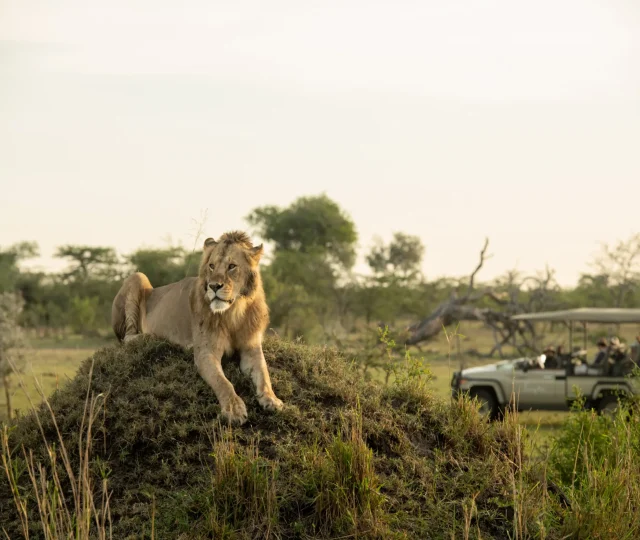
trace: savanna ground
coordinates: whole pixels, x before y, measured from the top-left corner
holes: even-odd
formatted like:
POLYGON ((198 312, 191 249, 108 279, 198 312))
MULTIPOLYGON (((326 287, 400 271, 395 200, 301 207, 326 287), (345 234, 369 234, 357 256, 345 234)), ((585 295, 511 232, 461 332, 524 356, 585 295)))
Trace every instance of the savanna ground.
MULTIPOLYGON (((40 385, 45 395, 49 395, 64 382, 74 377, 80 364, 100 347, 115 343, 115 338, 109 336, 98 338, 72 336, 60 339, 50 338, 38 338, 29 340, 29 348, 24 350, 25 362, 22 379, 28 390, 28 397, 13 380, 11 396, 12 408, 19 411, 29 411, 29 397, 36 404, 41 400, 36 385, 40 385)), ((489 363, 500 360, 483 358, 467 352, 474 351, 482 353, 491 349, 493 342, 492 333, 478 324, 467 323, 441 334, 437 339, 419 348, 411 348, 412 357, 423 359, 432 376, 431 386, 434 394, 446 400, 450 395, 450 381, 453 373, 462 364, 467 367, 489 363), (457 352, 456 332, 459 336, 461 354, 457 352)), ((524 411, 519 416, 519 422, 529 429, 535 450, 542 451, 550 441, 569 413, 541 411, 524 411)), ((544 343, 560 343, 567 340, 566 333, 560 328, 548 334, 544 343)), ((628 341, 632 337, 633 327, 625 335, 625 329, 593 328, 593 334, 601 334, 615 329, 628 341)), ((380 368, 369 368, 368 373, 373 379, 384 382, 387 374, 380 368)), ((3 393, 0 397, 0 419, 6 418, 6 401, 3 393)), ((504 350, 505 358, 513 358, 519 356, 513 348, 506 346, 504 350)), ((354 349, 353 343, 344 340, 350 350, 354 349)), ((394 380, 391 374, 389 382, 394 380)))
MULTIPOLYGON (((321 346, 310 347, 268 336, 264 348, 276 390, 289 406, 278 416, 262 412, 233 359, 226 359, 225 370, 252 413, 246 429, 229 430, 203 419, 216 418, 220 409, 210 390, 194 370, 190 352, 161 340, 147 339, 121 347, 110 347, 114 339, 33 340, 22 379, 28 384, 29 398, 38 404, 34 375, 50 398, 36 415, 28 413, 28 397, 14 389, 12 398, 22 417, 2 429, 2 457, 8 482, 0 480, 0 528, 9 538, 28 537, 58 539, 80 527, 74 538, 111 537, 128 538, 292 538, 547 538, 638 538, 640 522, 634 509, 640 500, 640 471, 635 458, 640 438, 637 415, 615 421, 589 413, 509 413, 503 421, 487 424, 466 398, 448 402, 450 376, 460 365, 453 336, 445 334, 404 362, 397 358, 397 378, 370 368, 367 377, 352 357, 321 346)), ((458 327, 465 366, 486 362, 469 350, 486 350, 492 338, 478 326, 458 327)))

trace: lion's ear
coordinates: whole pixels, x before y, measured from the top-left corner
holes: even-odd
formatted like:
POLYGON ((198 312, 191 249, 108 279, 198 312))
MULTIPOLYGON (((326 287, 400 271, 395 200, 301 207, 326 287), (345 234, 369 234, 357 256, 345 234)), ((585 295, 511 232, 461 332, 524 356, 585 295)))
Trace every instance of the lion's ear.
POLYGON ((204 248, 207 248, 215 245, 218 243, 212 238, 210 237, 206 239, 204 243, 204 248))
POLYGON ((261 245, 251 248, 250 253, 252 258, 256 263, 260 260, 262 256, 264 251, 263 244, 259 244, 261 245))

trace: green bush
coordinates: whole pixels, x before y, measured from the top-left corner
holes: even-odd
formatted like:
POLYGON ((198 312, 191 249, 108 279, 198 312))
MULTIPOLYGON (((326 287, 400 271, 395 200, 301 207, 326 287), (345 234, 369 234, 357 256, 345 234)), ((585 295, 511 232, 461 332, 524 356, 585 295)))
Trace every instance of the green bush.
POLYGON ((576 411, 565 422, 550 453, 548 466, 551 478, 564 488, 570 501, 570 506, 558 509, 558 532, 577 538, 626 538, 630 539, 640 537, 640 515, 637 510, 640 506, 640 464, 638 460, 640 449, 640 419, 637 414, 630 414, 633 404, 620 407, 614 417, 602 416, 593 411, 576 411))

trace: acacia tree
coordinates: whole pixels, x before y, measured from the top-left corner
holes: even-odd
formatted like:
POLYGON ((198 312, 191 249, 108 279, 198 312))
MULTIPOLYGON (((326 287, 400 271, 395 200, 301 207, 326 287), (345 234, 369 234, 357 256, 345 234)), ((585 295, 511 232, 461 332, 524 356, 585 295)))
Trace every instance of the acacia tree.
POLYGON ((24 302, 19 295, 11 293, 0 293, 0 373, 5 395, 7 415, 10 420, 12 415, 10 383, 9 376, 14 370, 14 368, 19 369, 19 365, 22 360, 21 349, 24 345, 24 338, 20 327, 18 323, 20 315, 22 311, 24 302))
POLYGON ((118 273, 118 258, 114 249, 110 247, 92 246, 65 245, 57 248, 54 257, 61 258, 70 261, 71 265, 67 271, 63 274, 63 278, 67 281, 79 283, 86 282, 91 278, 100 279, 108 279, 116 277, 118 273))
POLYGON ((99 329, 107 326, 110 320, 111 304, 118 288, 122 273, 122 267, 115 250, 110 247, 75 245, 59 246, 55 253, 56 257, 68 260, 70 264, 66 271, 60 274, 55 281, 63 285, 64 301, 63 311, 65 324, 70 324, 73 330, 80 333, 98 333, 99 329))

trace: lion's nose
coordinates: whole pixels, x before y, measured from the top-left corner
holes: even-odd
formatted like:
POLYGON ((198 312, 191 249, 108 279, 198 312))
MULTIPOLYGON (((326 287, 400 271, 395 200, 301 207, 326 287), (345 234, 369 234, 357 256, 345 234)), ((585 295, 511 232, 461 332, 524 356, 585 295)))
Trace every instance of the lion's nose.
POLYGON ((215 292, 216 292, 223 287, 223 284, 221 283, 209 283, 209 287, 215 292))

